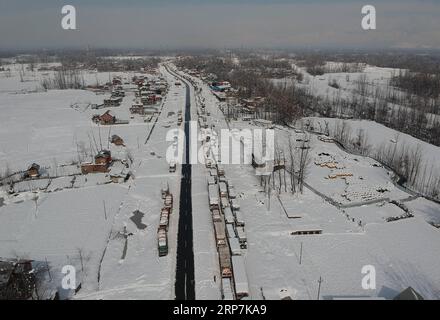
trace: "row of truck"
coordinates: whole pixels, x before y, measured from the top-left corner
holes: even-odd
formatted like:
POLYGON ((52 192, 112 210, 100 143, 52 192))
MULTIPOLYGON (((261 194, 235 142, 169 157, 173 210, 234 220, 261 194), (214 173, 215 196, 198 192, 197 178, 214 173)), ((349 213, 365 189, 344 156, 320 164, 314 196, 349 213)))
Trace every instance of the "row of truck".
POLYGON ((173 208, 173 196, 170 192, 168 187, 161 189, 161 193, 164 204, 162 208, 161 208, 159 224, 157 235, 158 245, 158 252, 159 256, 166 256, 168 253, 168 238, 167 234, 169 225, 169 217, 172 212, 173 208))
MULTIPOLYGON (((249 296, 249 288, 246 274, 244 257, 242 250, 247 248, 247 239, 244 229, 245 223, 240 208, 234 186, 225 178, 225 170, 208 151, 205 156, 205 165, 209 173, 207 181, 209 204, 213 223, 221 273, 221 284, 222 296, 224 300, 242 299, 249 296)), ((197 112, 199 125, 202 129, 208 129, 208 117, 210 113, 205 106, 205 100, 201 95, 196 94, 198 108, 197 112)), ((209 133, 204 140, 207 144, 211 144, 215 141, 209 133)), ((196 93, 200 93, 202 88, 196 89, 196 93)))
POLYGON ((247 249, 247 241, 244 229, 245 223, 242 216, 234 188, 226 179, 224 174, 224 170, 220 165, 215 168, 209 168, 210 175, 207 182, 208 188, 209 204, 211 211, 215 234, 222 280, 222 293, 223 299, 228 300, 241 299, 249 296, 249 291, 245 268, 244 259, 242 255, 242 249, 247 249))

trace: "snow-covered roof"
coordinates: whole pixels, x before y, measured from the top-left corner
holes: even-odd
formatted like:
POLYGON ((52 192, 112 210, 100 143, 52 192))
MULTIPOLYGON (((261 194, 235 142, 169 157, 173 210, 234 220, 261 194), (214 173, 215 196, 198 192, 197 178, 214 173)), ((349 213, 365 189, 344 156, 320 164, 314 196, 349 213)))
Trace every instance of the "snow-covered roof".
POLYGON ((236 291, 238 293, 249 293, 249 289, 244 260, 245 259, 241 256, 236 255, 232 256, 232 262, 234 279, 236 291))

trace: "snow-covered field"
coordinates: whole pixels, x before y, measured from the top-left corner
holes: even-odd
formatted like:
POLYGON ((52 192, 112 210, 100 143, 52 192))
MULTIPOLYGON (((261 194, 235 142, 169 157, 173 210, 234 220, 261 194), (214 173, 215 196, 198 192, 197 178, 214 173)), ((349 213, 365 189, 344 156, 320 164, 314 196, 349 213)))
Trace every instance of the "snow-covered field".
MULTIPOLYGON (((306 71, 307 68, 299 67, 294 64, 294 68, 303 73, 304 77, 303 81, 300 83, 294 82, 300 86, 310 88, 314 94, 323 98, 334 98, 338 96, 341 98, 346 99, 352 96, 354 92, 358 94, 359 82, 365 76, 366 88, 367 92, 375 92, 376 88, 384 90, 388 87, 390 79, 394 76, 398 75, 401 70, 392 68, 385 68, 367 65, 364 68, 362 72, 344 72, 326 73, 322 75, 313 76, 306 71), (330 86, 330 85, 334 80, 340 88, 337 88, 330 86)), ((283 86, 291 84, 294 80, 289 78, 285 79, 271 79, 272 83, 283 86)), ((401 92, 394 88, 390 88, 397 93, 401 92)), ((328 63, 337 65, 338 63, 328 63)))
POLYGON ((335 128, 345 122, 347 131, 352 140, 356 138, 361 130, 365 137, 365 143, 369 149, 369 154, 373 155, 377 154, 379 150, 402 150, 407 149, 416 150, 419 148, 421 155, 421 170, 416 180, 418 184, 425 185, 428 180, 432 172, 433 179, 440 173, 440 147, 435 146, 413 137, 407 134, 402 133, 384 126, 373 121, 363 120, 343 120, 332 118, 326 118, 310 117, 302 120, 303 123, 310 123, 314 130, 320 132, 324 132, 327 123, 330 133, 335 132, 335 128))
MULTIPOLYGON (((26 170, 34 161, 53 173, 56 167, 58 178, 27 181, 14 184, 17 194, 12 196, 3 188, 0 192, 0 258, 26 257, 49 265, 51 272, 46 275, 48 294, 61 286, 61 267, 68 264, 76 266, 81 287, 75 299, 173 299, 175 273, 180 184, 180 168, 171 174, 165 157, 169 145, 165 140, 168 130, 177 127, 177 112, 185 106, 185 86, 175 86, 174 77, 160 67, 170 86, 168 96, 158 108, 163 111, 146 123, 139 117, 130 118, 128 109, 135 97, 129 85, 125 85, 127 95, 120 107, 111 108, 119 119, 130 120, 128 125, 99 126, 91 122, 92 114, 101 113, 108 109, 92 110, 89 104, 100 104, 106 96, 82 90, 38 90, 38 78, 48 76, 36 72, 35 77, 27 76, 31 81, 20 82, 17 65, 11 75, 0 80, 0 173, 26 170), (111 183, 107 174, 80 175, 75 165, 60 167, 77 161, 90 161, 91 149, 100 144, 111 150, 113 157, 123 160, 134 159, 129 167, 134 177, 123 183, 111 183), (160 189, 167 184, 174 196, 174 209, 171 215, 168 237, 169 253, 163 257, 158 256, 156 235, 162 203, 160 189), (115 146, 106 142, 113 133, 123 138, 125 146, 115 146), (132 221, 136 211, 140 218, 140 224, 132 221)), ((287 292, 294 299, 317 299, 318 279, 322 276, 321 299, 356 297, 379 297, 391 299, 410 285, 427 299, 440 299, 440 230, 426 222, 440 223, 440 205, 409 193, 393 184, 390 173, 373 159, 350 154, 331 143, 321 141, 311 134, 311 160, 303 194, 296 194, 275 188, 269 198, 250 164, 224 165, 226 176, 235 187, 239 205, 244 217, 248 248, 242 250, 251 299, 279 299, 287 292), (367 264, 376 268, 376 287, 368 290, 362 288, 362 268, 367 264), (390 200, 400 200, 415 216, 387 223, 385 219, 404 215, 404 211, 390 200), (318 229, 320 234, 295 236, 292 232, 318 229), (351 174, 343 178, 330 178, 337 173, 351 174), (324 162, 332 162, 336 167, 320 166, 324 162)), ((221 299, 221 289, 217 250, 207 192, 208 170, 200 163, 192 168, 192 192, 196 299, 221 299)), ((240 121, 226 122, 216 100, 207 87, 199 82, 209 115, 207 122, 217 130, 225 128, 259 128, 256 124, 240 121)), ((364 121, 350 121, 351 130, 364 129, 373 148, 378 148, 382 142, 392 147, 395 132, 377 124, 364 121)), ((288 137, 298 138, 304 135, 292 129, 277 126, 275 130, 277 144, 286 151, 288 137)), ((438 148, 421 143, 427 161, 438 164, 438 148)), ((88 73, 84 76, 89 84, 96 83, 96 78, 107 82, 113 73, 88 73)), ((197 120, 195 93, 191 87, 192 119, 197 120)), ((414 138, 401 134, 398 143, 418 143, 414 138)), ((317 123, 325 119, 309 118, 317 123)), ((128 78, 133 74, 121 74, 128 78)))
MULTIPOLYGON (((237 190, 240 208, 244 215, 248 247, 245 251, 246 271, 252 299, 279 299, 287 292, 294 299, 317 299, 318 281, 322 276, 321 299, 354 298, 382 298, 391 299, 404 289, 410 286, 429 299, 440 299, 440 259, 437 253, 440 249, 440 231, 426 222, 440 215, 440 205, 421 198, 405 202, 415 217, 386 222, 386 218, 400 216, 406 212, 388 201, 393 199, 404 201, 411 200, 411 194, 395 187, 387 170, 370 158, 352 155, 342 150, 334 144, 320 141, 311 135, 311 154, 312 162, 309 167, 304 193, 292 195, 289 191, 280 193, 273 191, 269 199, 251 165, 223 165, 227 176, 237 190), (362 268, 366 265, 373 265, 376 271, 376 288, 367 290, 362 288, 362 268), (377 200, 370 204, 362 199, 345 208, 344 193, 358 194, 365 192, 377 200), (341 168, 333 169, 316 165, 322 153, 331 155, 341 168), (354 175, 343 179, 327 179, 330 173, 346 170, 354 175), (320 235, 291 235, 297 230, 322 230, 320 235)), ((258 127, 248 122, 236 121, 226 122, 219 108, 219 104, 206 85, 195 79, 202 88, 207 110, 211 114, 207 122, 218 130, 224 128, 252 129, 258 127)), ((287 135, 297 136, 294 130, 276 127, 276 141, 281 148, 285 147, 287 135)), ((367 126, 365 130, 373 144, 382 141, 384 136, 394 137, 392 133, 380 132, 367 126)), ((428 149, 427 153, 430 157, 436 155, 428 149)))
MULTIPOLYGON (((174 299, 174 280, 176 233, 178 217, 179 171, 169 173, 165 156, 168 145, 164 140, 171 124, 176 127, 177 113, 184 105, 184 90, 174 85, 173 77, 164 73, 171 86, 169 94, 162 105, 156 106, 163 111, 149 122, 143 122, 140 117, 130 118, 129 109, 135 96, 130 85, 124 85, 126 95, 121 106, 112 108, 117 118, 131 121, 125 125, 99 126, 91 122, 92 114, 103 113, 108 109, 91 110, 90 104, 99 104, 110 95, 100 95, 84 90, 54 90, 31 92, 38 86, 36 81, 21 82, 16 72, 0 81, 0 173, 26 170, 31 163, 36 162, 53 173, 57 167, 59 178, 51 179, 46 191, 37 191, 33 185, 34 192, 29 192, 29 182, 23 182, 23 192, 11 197, 2 189, 0 211, 0 258, 26 257, 49 265, 51 271, 47 275, 47 297, 52 296, 54 291, 61 286, 61 268, 68 264, 75 266, 81 289, 74 298, 81 299, 174 299), (130 169, 134 177, 123 183, 110 183, 108 174, 96 174, 69 176, 71 169, 59 167, 77 160, 91 161, 91 149, 101 145, 112 152, 112 158, 128 160, 133 159, 130 169), (169 255, 159 258, 157 250, 157 230, 162 202, 160 189, 167 184, 174 196, 174 209, 170 219, 169 243, 169 255), (118 134, 124 141, 124 146, 116 146, 107 142, 109 135, 118 134), (137 210, 141 212, 141 222, 146 228, 139 228, 131 219, 137 210), (26 93, 17 90, 28 89, 26 93), (154 125, 152 135, 147 139, 154 125)), ((114 74, 103 73, 98 74, 86 73, 85 78, 90 85, 96 83, 96 77, 107 82, 114 74)), ((45 181, 33 180, 39 187, 45 181)), ((133 74, 118 74, 130 79, 133 74)), ((35 78, 46 76, 36 72, 35 78)))

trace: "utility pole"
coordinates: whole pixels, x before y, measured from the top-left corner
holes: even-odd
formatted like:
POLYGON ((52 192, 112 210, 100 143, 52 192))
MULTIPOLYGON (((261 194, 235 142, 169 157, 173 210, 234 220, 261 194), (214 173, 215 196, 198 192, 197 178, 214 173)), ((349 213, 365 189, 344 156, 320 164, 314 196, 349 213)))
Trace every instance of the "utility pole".
MULTIPOLYGON (((301 242, 300 245, 300 258, 299 263, 301 266, 302 261, 302 257, 303 247, 303 242, 301 242)), ((319 297, 319 294, 318 295, 319 297)))
POLYGON ((106 210, 105 201, 103 201, 104 212, 105 220, 107 220, 107 215, 106 210))
POLYGON ((84 267, 83 263, 82 250, 80 249, 78 249, 81 263, 82 268, 82 272, 84 272, 84 267))
POLYGON ((263 287, 260 287, 260 289, 263 300, 266 300, 266 298, 263 291, 263 287))
POLYGON ((48 262, 47 257, 45 257, 46 266, 48 274, 50 278, 50 281, 52 281, 52 277, 50 271, 49 265, 48 262))
POLYGON ((270 211, 270 207, 271 193, 270 179, 270 175, 269 175, 268 190, 268 211, 270 211))
POLYGON ((322 277, 320 276, 319 280, 318 281, 318 289, 317 300, 319 300, 320 296, 321 284, 323 281, 322 277))

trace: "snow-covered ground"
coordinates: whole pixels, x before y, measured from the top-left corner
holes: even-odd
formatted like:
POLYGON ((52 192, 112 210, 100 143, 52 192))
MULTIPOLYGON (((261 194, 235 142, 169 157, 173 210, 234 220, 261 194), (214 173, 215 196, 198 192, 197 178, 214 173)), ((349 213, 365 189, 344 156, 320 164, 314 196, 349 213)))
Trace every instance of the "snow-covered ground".
POLYGON ((386 127, 373 121, 363 120, 343 120, 332 118, 327 118, 309 117, 302 120, 303 123, 310 123, 314 130, 320 132, 324 132, 327 123, 330 133, 335 132, 335 128, 341 125, 342 121, 346 123, 346 131, 352 139, 356 138, 361 130, 366 138, 364 140, 369 149, 369 154, 373 155, 377 154, 379 150, 395 150, 409 149, 416 150, 419 148, 421 155, 421 168, 420 173, 416 179, 419 184, 426 184, 431 173, 434 179, 440 173, 440 147, 438 147, 411 136, 386 127))
MULTIPOLYGON (((332 98, 338 97, 345 99, 350 98, 354 93, 358 93, 359 85, 359 81, 365 79, 367 92, 375 92, 376 88, 384 90, 389 86, 389 82, 393 76, 397 76, 401 70, 393 68, 385 68, 369 65, 365 66, 362 72, 338 72, 326 73, 322 75, 318 75, 314 76, 308 73, 304 67, 299 67, 293 64, 294 68, 303 73, 304 77, 303 81, 299 84, 290 78, 282 79, 270 79, 275 84, 283 86, 292 84, 292 82, 305 88, 310 88, 313 93, 314 94, 323 98, 327 97, 332 98), (330 86, 330 85, 334 80, 340 88, 337 88, 330 86)), ((389 88, 397 92, 397 94, 402 92, 395 88, 389 88)), ((328 62, 331 64, 337 65, 337 63, 328 62)))
MULTIPOLYGON (((179 170, 172 174, 168 173, 168 164, 165 157, 168 146, 165 139, 168 128, 163 125, 169 122, 176 122, 178 116, 174 115, 171 120, 167 114, 172 110, 175 114, 183 108, 185 95, 183 89, 172 85, 159 119, 149 140, 139 151, 136 158, 135 179, 131 185, 113 225, 114 229, 121 231, 126 227, 126 232, 130 234, 127 238, 127 248, 124 254, 124 248, 126 241, 124 237, 110 237, 102 263, 100 289, 88 295, 79 295, 78 298, 91 299, 174 299, 175 258, 177 245, 176 240, 178 222, 180 183, 179 170), (174 208, 171 216, 168 234, 169 254, 165 257, 158 257, 156 232, 159 224, 159 215, 163 202, 160 195, 161 187, 168 184, 174 198, 174 208), (140 230, 130 219, 136 209, 145 214, 141 222, 148 226, 144 230, 140 230)), ((168 75, 168 80, 172 83, 172 77, 168 75)))
MULTIPOLYGON (((85 90, 53 90, 23 93, 16 93, 16 89, 26 85, 29 90, 33 89, 30 82, 21 83, 16 74, 1 81, 7 82, 0 92, 0 172, 4 172, 7 167, 10 172, 26 170, 31 163, 35 162, 52 171, 57 167, 59 178, 52 179, 46 191, 24 192, 12 197, 2 190, 0 196, 0 258, 24 257, 47 263, 50 268, 47 287, 52 290, 60 287, 62 275, 61 268, 68 263, 76 267, 81 288, 75 299, 174 299, 174 278, 180 172, 170 173, 165 156, 168 145, 165 139, 170 126, 177 126, 177 113, 184 105, 184 90, 174 85, 173 77, 164 72, 171 85, 169 93, 155 125, 156 115, 147 123, 139 117, 130 118, 129 109, 135 96, 130 85, 124 85, 127 94, 120 107, 108 108, 115 112, 117 118, 131 121, 125 125, 99 126, 91 122, 91 116, 96 113, 104 113, 107 109, 91 110, 90 104, 101 104, 106 95, 99 95, 85 90), (97 145, 111 150, 113 159, 134 160, 130 167, 134 177, 125 183, 109 183, 108 174, 90 174, 86 176, 63 176, 73 170, 59 167, 74 161, 92 161, 90 150, 97 145), (157 248, 157 230, 162 204, 161 187, 168 184, 174 198, 174 209, 170 220, 169 239, 169 255, 159 258, 157 248), (124 146, 116 146, 107 142, 109 135, 118 134, 124 141, 124 146), (139 228, 131 219, 137 210, 141 212, 141 222, 146 228, 139 228), (147 140, 154 125, 154 130, 147 140)), ((108 73, 96 74, 104 81, 111 79, 108 73)), ((92 84, 96 75, 86 74, 92 84)), ((132 74, 124 72, 123 77, 131 78, 132 74)), ((39 186, 45 181, 34 180, 39 186)), ((29 183, 25 181, 23 188, 27 187, 29 183)))
MULTIPOLYGON (((82 90, 55 90, 32 92, 38 86, 37 81, 20 82, 17 66, 10 77, 0 79, 0 171, 23 171, 35 161, 49 170, 60 169, 57 179, 34 180, 31 189, 27 181, 16 186, 24 191, 13 197, 0 190, 0 258, 25 257, 48 264, 52 271, 46 275, 50 289, 58 288, 61 283, 61 267, 67 264, 75 265, 82 286, 75 299, 173 299, 180 186, 180 167, 171 174, 165 156, 169 145, 165 140, 168 130, 177 127, 177 112, 185 106, 185 86, 175 86, 174 77, 161 68, 170 85, 169 92, 161 108, 162 112, 146 122, 135 116, 132 120, 128 111, 134 97, 129 85, 122 105, 112 109, 118 118, 130 121, 127 125, 98 126, 91 121, 92 114, 101 113, 108 109, 91 110, 89 104, 101 104, 105 96, 82 90), (74 161, 87 161, 93 144, 102 144, 110 149, 114 158, 134 160, 130 167, 134 177, 123 183, 110 183, 106 174, 80 176, 75 166, 59 167, 74 161), (158 258, 156 235, 162 203, 160 189, 167 184, 174 196, 174 206, 168 234, 169 254, 158 258), (125 146, 116 146, 107 143, 108 135, 116 134, 123 138, 125 146), (140 225, 131 220, 137 210, 141 216, 140 225)), ((410 194, 394 186, 388 171, 371 158, 349 154, 332 143, 323 142, 311 135, 311 162, 303 194, 292 195, 289 190, 278 193, 276 187, 269 198, 265 193, 253 168, 248 164, 224 165, 227 179, 234 185, 245 223, 248 246, 243 252, 251 299, 280 299, 286 290, 293 299, 317 299, 318 279, 322 277, 321 298, 328 299, 343 297, 382 297, 390 299, 410 285, 427 299, 440 299, 440 231, 426 222, 439 222, 440 206, 423 198, 412 199, 410 194), (362 268, 365 264, 376 267, 376 288, 368 290, 362 288, 362 268), (404 211, 389 200, 401 200, 415 216, 387 223, 386 218, 403 215, 404 211), (320 235, 291 235, 300 230, 320 230, 320 235), (328 158, 337 165, 337 169, 318 165, 328 158), (329 176, 339 172, 353 174, 345 178, 330 179, 329 176), (362 197, 363 193, 373 198, 374 204, 362 197)), ((220 299, 220 275, 211 214, 209 210, 206 180, 209 173, 202 163, 192 167, 192 190, 196 299, 220 299)), ((201 85, 208 115, 208 123, 218 130, 224 128, 260 128, 255 124, 239 121, 226 122, 216 99, 205 85, 201 85)), ((396 133, 370 122, 350 121, 353 130, 363 127, 373 147, 394 138, 396 133)), ((276 127, 277 145, 286 149, 288 136, 297 138, 302 135, 288 128, 276 127)), ((437 163, 438 148, 421 143, 428 161, 437 163)), ((113 73, 87 73, 85 77, 91 85, 97 78, 107 82, 113 73)), ((192 119, 197 120, 195 93, 191 87, 192 119)), ((415 144, 414 138, 401 134, 398 141, 415 144)), ((36 72, 36 78, 46 76, 36 72)), ((120 74, 128 78, 133 74, 120 74)))
MULTIPOLYGON (((249 165, 223 165, 227 176, 237 190, 240 208, 244 215, 248 247, 245 251, 246 271, 252 299, 280 299, 287 291, 293 299, 317 299, 318 281, 322 276, 321 299, 358 297, 362 298, 377 297, 391 299, 408 286, 412 287, 428 299, 440 299, 440 259, 437 253, 440 248, 440 231, 424 221, 440 213, 440 206, 421 198, 405 203, 416 217, 386 223, 386 218, 400 216, 406 212, 388 201, 392 199, 407 201, 411 195, 394 186, 388 171, 372 159, 349 154, 332 143, 322 142, 311 135, 311 148, 312 161, 306 181, 308 185, 303 194, 292 195, 289 191, 278 193, 273 191, 270 200, 263 190, 253 168, 249 165), (359 202, 348 208, 343 208, 341 195, 345 192, 368 192, 386 187, 387 191, 378 192, 376 203, 359 202), (362 288, 362 267, 370 264, 376 269, 376 288, 366 290, 362 288), (320 153, 331 154, 343 169, 332 169, 314 164, 320 153), (354 175, 344 180, 325 179, 335 170, 347 170, 354 175), (295 230, 322 230, 320 235, 291 235, 295 230)), ((202 88, 207 110, 211 114, 207 122, 218 130, 224 128, 258 128, 251 123, 238 121, 226 122, 219 108, 219 104, 206 85, 195 79, 202 88)), ((286 135, 296 136, 295 130, 276 127, 276 140, 281 147, 286 146, 286 135)), ((386 134, 366 129, 366 134, 381 135, 381 141, 386 134)), ((375 143, 379 140, 372 137, 370 141, 375 143)))

